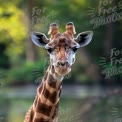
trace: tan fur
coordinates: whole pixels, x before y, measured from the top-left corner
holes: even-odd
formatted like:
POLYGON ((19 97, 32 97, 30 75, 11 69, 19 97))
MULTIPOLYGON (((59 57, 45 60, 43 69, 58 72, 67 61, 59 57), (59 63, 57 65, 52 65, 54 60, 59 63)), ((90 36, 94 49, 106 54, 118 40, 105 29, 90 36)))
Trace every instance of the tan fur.
POLYGON ((49 35, 51 35, 51 39, 57 38, 55 37, 61 33, 58 31, 58 26, 54 24, 52 24, 51 23, 50 28, 48 32, 49 35))
POLYGON ((66 25, 66 32, 64 33, 70 34, 68 35, 73 36, 75 34, 76 34, 75 28, 74 25, 66 25))

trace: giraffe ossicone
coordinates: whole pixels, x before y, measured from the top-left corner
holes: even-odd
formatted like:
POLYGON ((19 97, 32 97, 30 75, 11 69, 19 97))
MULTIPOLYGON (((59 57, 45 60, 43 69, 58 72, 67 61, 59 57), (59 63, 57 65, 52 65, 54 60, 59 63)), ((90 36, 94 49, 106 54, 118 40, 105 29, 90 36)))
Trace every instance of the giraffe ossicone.
POLYGON ((66 75, 71 71, 71 67, 72 65, 75 61, 75 55, 78 49, 78 48, 83 47, 89 44, 92 39, 93 35, 93 31, 89 31, 83 32, 74 37, 74 34, 76 34, 74 23, 70 22, 66 24, 66 30, 64 33, 60 33, 58 27, 59 26, 55 23, 52 23, 50 26, 48 34, 51 35, 50 38, 46 38, 48 37, 44 34, 39 32, 33 32, 31 35, 32 40, 34 44, 40 47, 42 47, 46 49, 50 57, 50 65, 47 70, 43 78, 41 83, 38 87, 37 90, 37 94, 35 98, 34 102, 29 110, 26 115, 25 120, 24 122, 58 122, 58 112, 60 97, 62 86, 62 81, 65 75, 66 75))

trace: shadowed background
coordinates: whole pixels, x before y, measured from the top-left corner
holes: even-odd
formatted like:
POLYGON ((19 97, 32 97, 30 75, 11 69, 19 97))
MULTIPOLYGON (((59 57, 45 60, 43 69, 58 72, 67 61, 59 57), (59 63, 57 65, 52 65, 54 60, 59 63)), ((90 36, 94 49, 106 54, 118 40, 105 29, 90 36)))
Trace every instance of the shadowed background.
POLYGON ((51 23, 56 22, 59 26, 59 30, 64 33, 65 29, 66 22, 73 22, 76 28, 77 34, 84 31, 93 30, 94 34, 93 38, 90 44, 87 46, 79 49, 76 56, 76 61, 72 68, 71 73, 67 76, 65 78, 63 82, 63 88, 61 98, 59 114, 59 122, 107 122, 122 121, 122 105, 121 103, 122 99, 121 95, 122 93, 121 89, 122 81, 122 59, 121 61, 122 53, 122 20, 122 2, 119 0, 114 1, 112 0, 65 0, 60 1, 56 0, 44 0, 46 1, 38 0, 25 0, 27 1, 19 0, 6 0, 4 1, 0 0, 0 122, 22 122, 25 114, 28 109, 33 102, 34 97, 36 93, 36 88, 41 81, 44 73, 49 64, 49 58, 46 50, 35 46, 32 42, 30 38, 30 33, 34 31, 38 31, 44 33, 49 37, 47 34, 51 23))

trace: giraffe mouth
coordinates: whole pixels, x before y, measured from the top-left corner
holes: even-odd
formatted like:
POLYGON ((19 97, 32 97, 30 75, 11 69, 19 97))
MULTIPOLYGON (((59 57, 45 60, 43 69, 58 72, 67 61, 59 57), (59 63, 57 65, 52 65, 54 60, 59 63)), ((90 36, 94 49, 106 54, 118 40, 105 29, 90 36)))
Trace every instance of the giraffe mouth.
POLYGON ((55 69, 56 73, 58 73, 60 75, 64 75, 68 74, 71 70, 71 67, 69 65, 68 67, 64 66, 56 66, 55 69))

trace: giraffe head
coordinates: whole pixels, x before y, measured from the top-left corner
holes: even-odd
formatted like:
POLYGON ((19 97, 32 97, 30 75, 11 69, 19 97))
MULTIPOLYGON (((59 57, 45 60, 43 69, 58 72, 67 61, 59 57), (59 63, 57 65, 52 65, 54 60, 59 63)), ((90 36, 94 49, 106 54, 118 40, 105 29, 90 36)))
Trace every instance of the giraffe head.
POLYGON ((64 33, 60 33, 58 29, 58 25, 54 23, 50 25, 50 28, 48 34, 51 35, 50 38, 47 38, 45 34, 37 32, 32 33, 31 37, 34 44, 40 47, 44 47, 47 51, 50 56, 50 61, 52 66, 54 66, 54 69, 57 74, 63 76, 67 74, 71 71, 71 67, 72 65, 75 61, 75 55, 77 51, 80 47, 83 47, 89 44, 92 38, 93 34, 93 32, 92 31, 88 31, 80 33, 75 37, 74 36, 75 32, 76 34, 74 24, 71 22, 70 22, 66 24, 66 31, 64 33))

